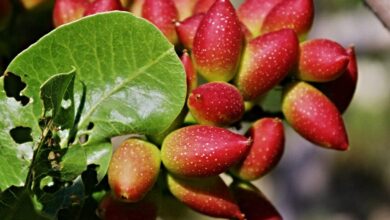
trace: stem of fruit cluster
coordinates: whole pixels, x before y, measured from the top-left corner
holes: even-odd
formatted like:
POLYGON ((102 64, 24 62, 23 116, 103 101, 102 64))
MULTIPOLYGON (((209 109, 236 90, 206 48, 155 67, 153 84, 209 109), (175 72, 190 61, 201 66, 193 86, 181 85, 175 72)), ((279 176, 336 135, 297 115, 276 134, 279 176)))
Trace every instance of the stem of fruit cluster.
POLYGON ((28 172, 26 179, 24 188, 29 191, 31 191, 32 184, 34 177, 34 168, 36 161, 37 155, 39 154, 40 150, 45 143, 46 143, 52 122, 49 122, 48 126, 46 126, 42 133, 42 136, 40 141, 36 150, 34 151, 33 156, 28 172))

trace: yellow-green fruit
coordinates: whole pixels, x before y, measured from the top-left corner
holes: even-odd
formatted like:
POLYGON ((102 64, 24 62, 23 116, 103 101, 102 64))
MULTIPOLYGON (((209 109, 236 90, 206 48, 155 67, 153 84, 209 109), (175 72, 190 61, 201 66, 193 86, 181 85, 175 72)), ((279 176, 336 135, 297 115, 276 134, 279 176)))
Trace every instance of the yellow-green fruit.
POLYGON ((129 202, 133 202, 138 201, 143 198, 146 193, 152 188, 158 177, 160 166, 160 151, 156 146, 143 140, 133 138, 124 141, 114 153, 109 166, 108 173, 108 178, 109 184, 115 196, 129 202))

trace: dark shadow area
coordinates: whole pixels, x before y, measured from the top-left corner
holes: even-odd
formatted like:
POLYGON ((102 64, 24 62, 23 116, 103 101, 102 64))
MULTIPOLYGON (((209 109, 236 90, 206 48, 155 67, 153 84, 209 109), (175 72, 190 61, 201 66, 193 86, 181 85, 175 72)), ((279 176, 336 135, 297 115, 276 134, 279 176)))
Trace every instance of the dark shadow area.
POLYGON ((17 127, 10 130, 10 134, 13 139, 16 143, 21 144, 28 142, 33 141, 33 139, 31 135, 32 129, 28 127, 17 127))
POLYGON ((5 74, 4 81, 4 89, 6 93, 7 96, 11 98, 15 98, 15 100, 19 101, 24 106, 28 104, 30 100, 29 99, 27 96, 21 96, 21 92, 26 86, 26 85, 21 79, 21 77, 9 72, 5 74))

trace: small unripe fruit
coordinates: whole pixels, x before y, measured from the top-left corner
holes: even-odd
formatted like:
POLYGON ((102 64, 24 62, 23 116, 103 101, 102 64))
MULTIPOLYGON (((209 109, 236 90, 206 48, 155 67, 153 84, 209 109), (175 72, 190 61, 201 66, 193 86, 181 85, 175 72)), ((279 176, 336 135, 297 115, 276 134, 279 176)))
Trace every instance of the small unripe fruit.
POLYGON ((222 127, 227 126, 239 120, 243 115, 245 110, 244 106, 244 102, 242 97, 238 89, 232 85, 228 83, 222 82, 211 82, 202 85, 197 88, 191 92, 188 98, 187 104, 190 111, 193 116, 199 124, 213 125, 222 127))
POLYGON ((132 138, 123 142, 114 153, 110 162, 108 173, 108 178, 109 184, 115 196, 129 202, 136 202, 143 198, 146 193, 152 188, 157 179, 160 168, 160 152, 156 146, 148 142, 138 139, 132 138))
POLYGON ((313 22, 314 16, 314 5, 313 0, 284 0, 279 3, 273 7, 264 20, 261 31, 262 33, 266 33, 286 28, 292 29, 296 32, 298 36, 302 36, 306 34, 310 29, 313 22))
POLYGON ((307 83, 303 82, 297 82, 299 83, 294 83, 287 87, 284 92, 282 104, 282 110, 288 123, 301 135, 308 140, 318 145, 329 148, 339 150, 347 150, 349 144, 347 135, 341 115, 336 107, 325 95, 315 88, 307 83))
POLYGON ((300 51, 299 64, 298 68, 297 77, 301 79, 306 81, 317 82, 325 82, 333 80, 340 76, 346 70, 349 60, 348 55, 346 51, 342 46, 335 42, 330 40, 324 39, 316 39, 303 42, 300 46, 300 51))
POLYGON ((257 37, 249 42, 244 52, 239 72, 235 80, 236 85, 241 92, 245 100, 254 100, 265 94, 286 77, 289 72, 294 66, 296 64, 299 51, 299 46, 298 39, 294 31, 287 29, 276 31, 257 37))
POLYGON ((143 5, 145 1, 146 0, 133 0, 132 4, 130 8, 130 12, 131 12, 136 16, 141 17, 142 15, 142 11, 143 5))
POLYGON ((172 0, 145 0, 142 9, 142 17, 148 20, 161 30, 163 33, 172 44, 176 44, 178 41, 174 23, 178 18, 178 13, 176 8, 172 0))
POLYGON ((230 187, 236 200, 238 205, 239 205, 240 209, 244 214, 247 220, 282 220, 283 218, 276 209, 266 197, 262 194, 260 190, 253 185, 247 182, 233 182, 230 187))
POLYGON ((188 94, 194 89, 197 87, 197 75, 191 58, 187 51, 184 51, 181 57, 181 61, 184 67, 186 74, 187 90, 187 94, 188 94))
POLYGON ((163 163, 168 170, 175 174, 190 177, 204 177, 217 175, 228 170, 231 166, 240 161, 247 152, 251 143, 251 140, 241 135, 232 132, 226 129, 217 127, 202 125, 193 125, 191 126, 184 127, 172 132, 164 139, 161 150, 161 156, 163 163))
POLYGON ((208 81, 229 81, 234 77, 239 63, 243 39, 243 34, 241 29, 241 25, 235 12, 233 5, 227 0, 217 0, 206 14, 200 24, 194 39, 193 51, 193 55, 197 71, 208 81))
MULTIPOLYGON (((20 0, 17 2, 20 2, 23 7, 24 8, 28 10, 31 10, 38 7, 42 6, 44 4, 52 2, 48 0, 20 0)), ((5 0, 0 0, 3 1, 5 0)))
POLYGON ((195 0, 196 2, 196 4, 194 10, 194 14, 203 13, 209 12, 208 11, 216 1, 217 0, 195 0))
POLYGON ((197 179, 193 178, 189 179, 178 177, 168 174, 167 179, 169 189, 176 198, 194 210, 209 216, 220 218, 239 219, 244 219, 242 214, 230 193, 229 189, 219 176, 197 179))
POLYGON ((233 174, 241 179, 245 180, 250 181, 260 178, 274 168, 280 160, 284 151, 284 139, 285 141, 284 133, 283 124, 281 120, 277 118, 262 118, 255 122, 251 127, 249 131, 249 134, 253 141, 251 146, 249 152, 241 162, 233 167, 231 170, 233 174))
POLYGON ((260 33, 262 24, 263 23, 266 16, 275 5, 276 5, 283 0, 245 0, 240 6, 237 10, 237 14, 240 20, 248 29, 253 36, 256 37, 261 34, 260 33))
POLYGON ((179 20, 183 20, 193 15, 193 13, 195 5, 198 2, 195 0, 173 0, 174 3, 178 11, 178 14, 179 20))
POLYGON ((109 194, 104 197, 100 203, 98 208, 97 213, 100 218, 104 220, 155 220, 157 217, 157 212, 158 208, 156 204, 150 199, 144 199, 136 203, 132 203, 124 202, 116 199, 109 194))
POLYGON ((353 97, 356 88, 358 76, 358 69, 356 57, 355 52, 353 47, 351 47, 346 50, 348 55, 349 59, 348 65, 346 70, 341 76, 334 80, 324 83, 318 84, 318 88, 334 103, 341 113, 344 113, 351 101, 353 97))
POLYGON ((184 47, 188 49, 192 49, 193 47, 193 43, 195 36, 195 35, 202 20, 204 16, 204 13, 200 13, 195 15, 188 18, 181 22, 176 22, 175 25, 177 33, 179 40, 183 45, 184 47))
POLYGON ((123 8, 128 11, 130 8, 131 4, 133 4, 133 1, 135 0, 120 0, 120 2, 123 8))

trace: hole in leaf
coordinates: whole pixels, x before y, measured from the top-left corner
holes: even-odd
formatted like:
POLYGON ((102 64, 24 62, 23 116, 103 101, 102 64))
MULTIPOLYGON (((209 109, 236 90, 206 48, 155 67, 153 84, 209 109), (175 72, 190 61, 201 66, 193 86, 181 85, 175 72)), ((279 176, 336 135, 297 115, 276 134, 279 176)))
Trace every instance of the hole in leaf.
MULTIPOLYGON (((89 135, 82 135, 81 137, 80 135, 79 142, 82 143, 86 143, 88 141, 89 137, 89 135)), ((87 127, 87 130, 92 130, 94 126, 94 123, 92 122, 90 122, 87 127)))
POLYGON ((92 130, 94 126, 94 123, 92 122, 90 122, 87 127, 87 130, 92 130))
POLYGON ((12 97, 16 99, 14 100, 20 101, 23 106, 27 105, 29 103, 30 99, 26 96, 22 96, 20 95, 22 90, 26 87, 26 85, 21 79, 21 77, 9 72, 7 73, 6 74, 4 80, 4 89, 8 97, 12 97))
MULTIPOLYGON (((88 141, 89 137, 89 135, 87 134, 83 135, 82 134, 79 138, 79 142, 82 143, 86 143, 88 141)), ((92 122, 90 122, 87 127, 87 130, 92 130, 94 126, 94 123, 92 122)))
POLYGON ((16 143, 21 144, 28 142, 33 141, 31 134, 32 133, 32 129, 28 127, 17 127, 10 130, 10 134, 13 139, 16 143))
POLYGON ((29 98, 25 96, 21 96, 20 99, 21 104, 24 106, 25 106, 29 103, 30 99, 29 98))
POLYGON ((82 144, 87 142, 89 138, 89 135, 82 135, 83 136, 80 136, 79 141, 81 144, 82 142, 82 144))
POLYGON ((72 106, 72 101, 69 99, 65 100, 64 98, 61 102, 61 106, 63 109, 67 109, 72 106))

